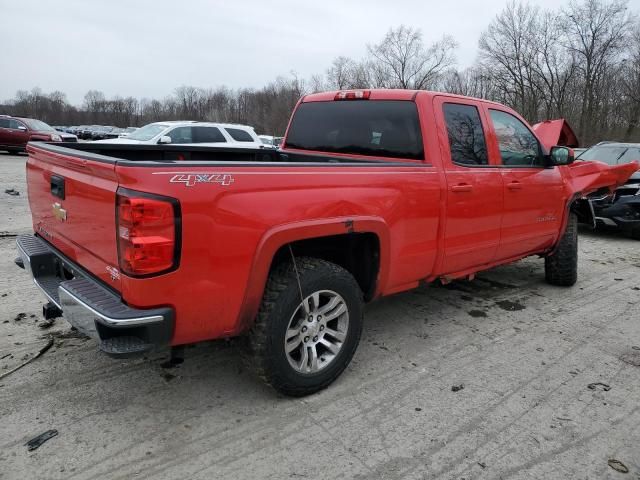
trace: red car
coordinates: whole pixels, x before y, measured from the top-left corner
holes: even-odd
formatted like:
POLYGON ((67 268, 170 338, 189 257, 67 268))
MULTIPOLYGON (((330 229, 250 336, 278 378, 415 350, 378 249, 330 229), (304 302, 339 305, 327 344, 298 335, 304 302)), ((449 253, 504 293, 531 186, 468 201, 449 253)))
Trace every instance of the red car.
POLYGON ((553 285, 572 286, 577 280, 577 221, 589 221, 592 212, 584 198, 589 192, 609 190, 623 184, 638 164, 611 166, 597 162, 574 162, 569 147, 546 147, 515 111, 494 102, 434 92, 397 90, 360 90, 312 94, 298 101, 280 150, 207 148, 190 145, 136 145, 84 143, 68 148, 46 143, 28 144, 27 184, 35 234, 18 237, 19 260, 49 300, 46 316, 63 315, 69 322, 97 340, 102 351, 116 357, 138 356, 159 346, 178 346, 210 339, 246 335, 248 352, 260 377, 288 395, 306 395, 329 385, 348 365, 360 340, 365 302, 436 281, 446 282, 532 255, 544 256, 546 280, 553 285))
POLYGON ((0 118, 0 150, 6 150, 13 153, 24 151, 29 141, 45 141, 62 142, 77 141, 77 137, 59 132, 44 122, 34 119, 6 116, 2 115, 0 118))

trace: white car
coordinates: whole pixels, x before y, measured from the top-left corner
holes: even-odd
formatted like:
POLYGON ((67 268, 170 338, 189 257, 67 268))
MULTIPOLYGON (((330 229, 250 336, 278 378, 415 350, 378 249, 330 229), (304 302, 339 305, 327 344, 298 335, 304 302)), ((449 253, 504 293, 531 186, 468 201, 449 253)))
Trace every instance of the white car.
POLYGON ((125 137, 97 141, 96 143, 153 145, 158 144, 196 144, 200 146, 209 146, 243 148, 263 148, 264 145, 251 127, 243 125, 189 121, 167 121, 152 123, 140 128, 125 137))
POLYGON ((283 138, 284 137, 278 137, 266 135, 259 135, 259 138, 266 147, 275 148, 273 149, 278 148, 283 138))

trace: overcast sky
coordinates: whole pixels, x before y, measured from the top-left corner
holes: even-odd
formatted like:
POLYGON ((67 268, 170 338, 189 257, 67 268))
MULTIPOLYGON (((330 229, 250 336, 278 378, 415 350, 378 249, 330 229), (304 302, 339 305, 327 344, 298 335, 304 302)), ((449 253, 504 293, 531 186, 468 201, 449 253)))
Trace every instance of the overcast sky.
MULTIPOLYGON (((108 96, 163 97, 182 84, 203 87, 259 87, 281 75, 294 71, 303 79, 325 71, 334 57, 342 55, 360 58, 366 53, 366 44, 378 42, 389 28, 403 24, 421 29, 426 43, 449 33, 460 43, 457 53, 458 64, 463 67, 472 64, 476 55, 479 35, 495 15, 505 7, 507 0, 396 0, 380 2, 372 0, 324 0, 315 2, 300 0, 257 1, 153 0, 62 0, 55 2, 27 0, 0 0, 0 101, 12 98, 17 90, 38 86, 46 92, 57 90, 65 92, 72 103, 79 104, 88 89, 102 90, 108 96)), ((538 0, 532 3, 551 8, 567 2, 562 0, 538 0)), ((630 6, 635 9, 640 5, 640 0, 631 0, 630 6)))

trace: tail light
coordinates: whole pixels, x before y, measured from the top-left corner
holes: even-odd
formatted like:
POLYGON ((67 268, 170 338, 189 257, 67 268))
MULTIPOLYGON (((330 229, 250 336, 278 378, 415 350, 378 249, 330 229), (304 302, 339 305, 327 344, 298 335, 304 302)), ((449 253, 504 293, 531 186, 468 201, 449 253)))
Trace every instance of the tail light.
POLYGON ((173 270, 178 268, 180 244, 180 229, 181 223, 179 202, 172 198, 128 190, 120 188, 117 193, 117 234, 119 265, 122 272, 128 275, 137 277, 155 275, 173 270))
POLYGON ((371 92, 370 90, 357 90, 353 91, 340 91, 335 95, 334 100, 356 100, 369 99, 371 92))

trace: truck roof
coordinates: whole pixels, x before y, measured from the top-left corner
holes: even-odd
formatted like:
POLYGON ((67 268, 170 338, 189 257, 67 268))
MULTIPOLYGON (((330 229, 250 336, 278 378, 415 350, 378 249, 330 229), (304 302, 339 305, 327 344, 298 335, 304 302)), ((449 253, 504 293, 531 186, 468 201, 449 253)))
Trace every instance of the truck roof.
POLYGON ((490 104, 501 105, 501 104, 487 100, 444 92, 431 91, 425 90, 391 89, 349 89, 345 90, 337 90, 311 94, 304 96, 301 101, 302 103, 310 102, 331 101, 335 100, 336 95, 341 92, 347 92, 366 91, 370 92, 369 100, 406 100, 410 101, 414 100, 418 94, 431 97, 436 96, 443 96, 461 99, 469 99, 475 101, 479 101, 490 104))

